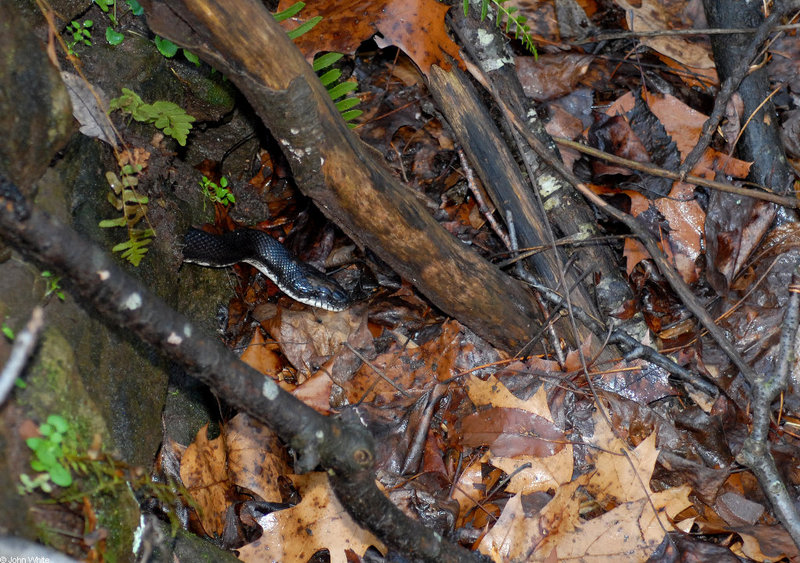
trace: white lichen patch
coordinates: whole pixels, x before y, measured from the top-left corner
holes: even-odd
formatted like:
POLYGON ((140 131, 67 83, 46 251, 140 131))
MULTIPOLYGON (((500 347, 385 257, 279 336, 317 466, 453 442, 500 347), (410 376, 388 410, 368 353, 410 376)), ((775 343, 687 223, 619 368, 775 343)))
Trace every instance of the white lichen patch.
POLYGON ((493 35, 482 29, 478 29, 477 34, 478 43, 483 47, 486 47, 492 43, 493 39, 493 35))
POLYGON ((275 400, 278 395, 278 386, 272 379, 268 378, 264 382, 262 388, 262 395, 267 399, 271 401, 275 400))
POLYGON ((183 333, 186 338, 191 338, 192 334, 192 329, 191 325, 187 323, 187 324, 184 325, 183 329, 183 333))
POLYGON ((175 345, 176 346, 181 344, 183 340, 181 337, 173 332, 171 332, 168 337, 167 339, 167 343, 171 345, 175 345))
POLYGON ((101 281, 105 281, 109 279, 110 277, 110 272, 107 270, 101 270, 96 273, 101 281))
POLYGON ((560 182, 553 175, 547 174, 542 174, 539 180, 540 193, 542 198, 546 198, 559 190, 562 186, 560 182))
POLYGON ((573 239, 578 240, 586 240, 596 235, 597 231, 594 225, 590 223, 583 223, 579 226, 579 230, 574 236, 573 234, 573 239))
POLYGON ((482 62, 481 67, 485 72, 489 72, 497 70, 501 68, 506 65, 514 65, 514 60, 508 57, 502 57, 504 58, 487 59, 482 62))
POLYGON ((299 134, 299 129, 292 127, 291 129, 290 127, 290 132, 292 135, 296 135, 299 134))
POLYGON ((134 292, 125 299, 122 304, 124 309, 132 310, 136 310, 141 307, 142 303, 142 297, 138 292, 134 292))

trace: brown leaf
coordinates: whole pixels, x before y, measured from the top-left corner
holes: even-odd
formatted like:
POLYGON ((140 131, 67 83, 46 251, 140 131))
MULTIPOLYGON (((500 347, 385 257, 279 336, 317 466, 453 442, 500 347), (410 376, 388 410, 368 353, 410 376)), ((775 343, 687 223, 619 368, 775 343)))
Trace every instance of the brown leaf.
POLYGON ((206 532, 210 535, 222 535, 225 522, 225 515, 231 495, 232 484, 228 478, 224 440, 221 436, 213 440, 208 440, 207 433, 208 425, 204 425, 199 431, 193 443, 188 446, 181 459, 180 477, 200 509, 200 520, 206 532))
MULTIPOLYGON (((448 35, 444 18, 450 6, 433 0, 338 0, 330 2, 319 2, 308 4, 299 14, 300 18, 288 20, 298 24, 317 16, 322 16, 323 20, 309 32, 296 39, 295 43, 309 61, 317 52, 330 51, 352 54, 362 42, 372 37, 377 32, 384 36, 374 38, 380 47, 393 45, 403 50, 417 65, 426 75, 434 64, 448 71, 451 65, 447 55, 460 63, 459 48, 448 35)), ((282 10, 293 4, 294 0, 281 0, 277 9, 282 10)), ((297 25, 286 25, 290 29, 297 25)))
POLYGON ((246 562, 280 561, 286 563, 305 563, 317 550, 328 549, 332 563, 346 563, 346 550, 352 550, 361 556, 371 544, 385 554, 386 549, 377 538, 356 524, 340 504, 330 488, 326 474, 318 472, 291 477, 302 498, 299 504, 291 508, 271 513, 257 520, 265 532, 258 540, 239 549, 239 558, 246 562))
MULTIPOLYGON (((693 27, 692 15, 685 12, 687 2, 680 0, 643 0, 639 2, 629 2, 625 0, 616 0, 617 4, 625 11, 629 29, 640 32, 679 28, 683 29, 693 27)), ((714 64, 710 56, 711 51, 708 39, 702 36, 688 38, 672 36, 641 38, 641 42, 655 50, 688 66, 702 69, 713 68, 714 64)))
MULTIPOLYGON (((555 546, 560 560, 644 561, 654 552, 665 536, 665 530, 672 530, 670 519, 692 504, 687 498, 691 490, 689 486, 683 486, 652 494, 649 499, 644 498, 623 504, 597 518, 576 526, 574 530, 554 539, 555 546), (653 505, 658 511, 658 517, 653 511, 653 505)), ((549 553, 549 544, 545 544, 544 554, 549 553)))
POLYGON ((547 397, 542 385, 533 396, 526 400, 522 400, 513 395, 496 377, 490 376, 484 381, 475 376, 470 376, 467 382, 467 392, 471 400, 476 407, 488 406, 519 409, 541 417, 551 422, 553 421, 551 412, 547 404, 547 397))
POLYGON ((463 418, 460 423, 461 443, 466 446, 477 447, 486 445, 490 447, 493 454, 503 457, 512 457, 525 454, 537 457, 549 457, 564 449, 566 439, 563 433, 555 427, 553 423, 541 417, 519 409, 509 408, 491 408, 463 418))
POLYGON ((332 358, 336 358, 336 362, 330 365, 329 377, 340 383, 346 381, 361 362, 344 344, 348 343, 367 357, 374 356, 373 339, 368 327, 365 311, 359 308, 353 308, 340 312, 333 312, 308 308, 299 310, 280 309, 280 314, 268 321, 265 326, 272 336, 279 344, 282 351, 291 364, 301 373, 300 382, 332 358))
POLYGON ((559 488, 551 501, 534 516, 527 516, 523 507, 522 495, 516 495, 507 502, 500 517, 492 528, 481 541, 479 549, 482 553, 492 556, 494 561, 516 561, 539 560, 549 555, 552 549, 542 545, 550 538, 557 538, 562 534, 571 532, 580 521, 580 496, 576 494, 577 489, 585 483, 585 477, 579 478, 559 488), (531 556, 537 548, 539 556, 535 558, 531 556))
POLYGON ((232 482, 260 496, 263 501, 278 502, 282 501, 278 480, 280 476, 288 475, 290 471, 284 446, 275 433, 262 423, 243 413, 238 414, 225 425, 228 469, 232 482))

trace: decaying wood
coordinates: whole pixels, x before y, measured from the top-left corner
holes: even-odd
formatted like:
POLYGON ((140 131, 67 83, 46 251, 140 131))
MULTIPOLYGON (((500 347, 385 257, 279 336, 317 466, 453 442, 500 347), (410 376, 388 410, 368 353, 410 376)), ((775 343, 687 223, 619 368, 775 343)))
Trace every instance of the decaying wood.
MULTIPOLYGON (((498 129, 479 100, 474 89, 459 70, 455 68, 448 73, 434 66, 430 75, 429 86, 433 96, 470 158, 496 206, 503 210, 512 212, 520 247, 549 246, 553 238, 552 232, 548 232, 547 216, 538 204, 529 184, 525 179, 498 129)), ((535 275, 548 287, 560 288, 562 284, 559 269, 563 269, 567 261, 559 251, 552 250, 532 255, 528 260, 535 275)), ((571 268, 562 272, 573 303, 596 318, 601 318, 592 296, 587 292, 585 284, 581 282, 582 272, 571 268)), ((577 340, 582 342, 592 333, 587 326, 579 326, 577 340)), ((614 350, 608 350, 609 355, 620 355, 614 350)), ((570 334, 570 330, 563 330, 560 334, 570 334)), ((601 345, 600 340, 594 340, 597 347, 601 345)), ((611 259, 608 264, 613 266, 615 260, 611 259)))
POLYGON ((539 314, 528 291, 442 229, 423 206, 347 128, 325 90, 299 52, 259 1, 251 0, 228 2, 205 0, 185 0, 181 2, 151 2, 145 7, 151 29, 187 48, 224 73, 241 90, 284 149, 300 189, 314 200, 321 210, 358 243, 371 249, 447 314, 451 315, 497 346, 515 351, 539 330, 539 314))
MULTIPOLYGON (((451 25, 474 64, 469 67, 472 74, 497 100, 502 100, 505 105, 552 154, 552 159, 560 159, 556 146, 538 115, 532 101, 525 95, 517 73, 513 55, 506 39, 491 17, 483 21, 466 15, 460 10, 451 10, 448 15, 451 25)), ((605 234, 598 226, 594 211, 580 194, 525 142, 507 118, 502 122, 506 136, 515 140, 519 155, 527 170, 526 188, 514 197, 530 199, 542 208, 555 238, 571 238, 575 240, 598 238, 605 234), (542 203, 537 200, 535 189, 542 203)), ((591 274, 588 284, 581 284, 581 293, 574 292, 572 297, 578 300, 587 296, 594 307, 585 311, 602 320, 615 318, 613 314, 626 308, 628 302, 633 299, 633 293, 623 274, 613 250, 607 245, 598 244, 565 250, 573 269, 566 273, 570 286, 587 272, 591 274)), ((627 332, 641 338, 647 333, 647 328, 640 315, 623 323, 627 332)), ((479 12, 480 1, 472 0, 473 15, 479 12)), ((612 324, 620 323, 613 319, 612 324)))

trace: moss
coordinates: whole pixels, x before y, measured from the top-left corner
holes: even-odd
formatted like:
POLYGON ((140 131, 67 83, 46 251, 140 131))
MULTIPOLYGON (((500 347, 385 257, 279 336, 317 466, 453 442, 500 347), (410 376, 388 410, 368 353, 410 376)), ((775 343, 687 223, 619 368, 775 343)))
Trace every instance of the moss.
POLYGON ((106 542, 105 560, 111 563, 130 560, 133 556, 132 551, 133 546, 134 532, 138 526, 140 514, 138 504, 128 486, 120 485, 114 488, 114 495, 106 494, 93 498, 94 506, 98 519, 98 526, 108 531, 106 542))
MULTIPOLYGON (((95 436, 99 434, 103 444, 110 444, 109 432, 99 410, 86 389, 78 372, 72 347, 61 332, 51 326, 46 329, 37 359, 27 378, 28 386, 19 396, 19 403, 26 407, 31 417, 41 423, 51 414, 60 414, 69 422, 78 452, 89 450, 95 436)), ((98 526, 107 530, 105 557, 107 561, 126 561, 130 559, 133 536, 140 514, 138 505, 126 483, 118 483, 108 490, 89 497, 98 520, 98 526)), ((52 545, 58 544, 47 522, 37 521, 37 529, 40 540, 52 545)), ((76 484, 79 490, 90 491, 98 488, 100 484, 97 477, 81 477, 76 476, 76 484)))
POLYGON ((19 397, 20 404, 27 407, 32 417, 38 422, 42 422, 51 414, 59 414, 67 420, 73 430, 79 449, 88 449, 94 438, 95 434, 99 434, 104 443, 108 443, 109 434, 99 410, 87 392, 77 371, 76 364, 71 345, 59 330, 51 326, 46 329, 43 337, 36 364, 31 369, 27 380, 28 386, 19 397))

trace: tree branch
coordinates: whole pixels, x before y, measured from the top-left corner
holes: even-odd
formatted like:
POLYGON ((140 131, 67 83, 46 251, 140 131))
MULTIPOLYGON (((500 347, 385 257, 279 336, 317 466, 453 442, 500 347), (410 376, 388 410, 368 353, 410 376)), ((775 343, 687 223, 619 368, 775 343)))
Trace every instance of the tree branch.
POLYGON ((372 438, 363 426, 338 418, 323 416, 280 388, 275 382, 243 363, 216 338, 205 336, 182 315, 171 308, 127 274, 101 249, 43 212, 29 207, 17 188, 0 172, 0 234, 28 258, 59 272, 70 285, 70 292, 85 304, 91 305, 109 324, 123 328, 154 347, 189 373, 214 389, 225 401, 267 424, 288 444, 301 453, 296 469, 300 472, 308 471, 321 464, 331 477, 335 490, 347 490, 347 495, 338 494, 340 501, 361 525, 370 530, 389 546, 430 561, 478 561, 481 556, 449 543, 439 535, 406 516, 385 498, 375 485, 372 468, 375 460, 372 438), (364 521, 358 518, 373 517, 375 513, 364 511, 364 499, 372 499, 372 505, 381 507, 379 518, 364 521), (386 502, 376 502, 382 496, 386 502))

